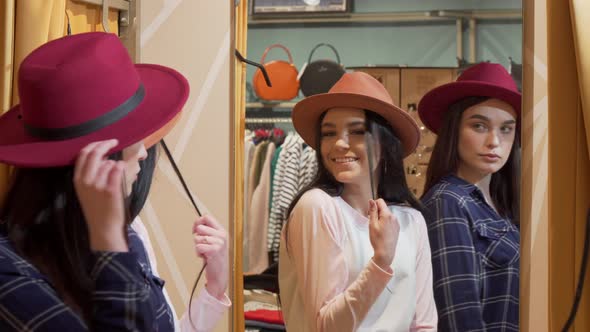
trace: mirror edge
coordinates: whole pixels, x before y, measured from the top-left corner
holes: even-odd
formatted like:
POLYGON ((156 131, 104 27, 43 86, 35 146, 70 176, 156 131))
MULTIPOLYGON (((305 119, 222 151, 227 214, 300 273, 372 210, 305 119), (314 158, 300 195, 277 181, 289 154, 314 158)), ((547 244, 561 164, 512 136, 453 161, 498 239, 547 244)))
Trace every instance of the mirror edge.
POLYGON ((231 285, 232 308, 230 317, 231 321, 229 325, 232 331, 241 332, 245 330, 243 294, 243 253, 242 246, 243 226, 244 188, 243 175, 244 156, 245 120, 245 87, 246 71, 245 64, 239 61, 233 53, 236 49, 246 57, 247 15, 248 0, 241 0, 236 4, 233 0, 229 0, 231 4, 230 9, 231 20, 230 31, 231 35, 230 48, 230 67, 230 93, 231 127, 233 131, 230 135, 233 146, 231 150, 230 189, 232 195, 229 208, 232 210, 230 215, 233 221, 231 229, 231 256, 230 260, 232 273, 230 277, 231 285))

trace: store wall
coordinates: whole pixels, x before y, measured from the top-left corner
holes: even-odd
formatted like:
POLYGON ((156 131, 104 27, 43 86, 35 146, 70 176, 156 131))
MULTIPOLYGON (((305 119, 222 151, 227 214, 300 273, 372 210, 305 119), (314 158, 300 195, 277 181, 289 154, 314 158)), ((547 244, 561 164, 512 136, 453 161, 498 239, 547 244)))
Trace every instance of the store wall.
MULTIPOLYGON (((167 136, 166 140, 180 168, 202 211, 213 214, 229 231, 230 201, 230 40, 230 5, 230 1, 152 0, 140 2, 141 46, 141 62, 163 64, 175 68, 188 78, 191 90, 183 115, 175 129, 167 136)), ((177 313, 181 314, 185 312, 193 283, 202 263, 194 254, 191 230, 196 214, 165 156, 161 153, 153 187, 142 217, 150 233, 157 255, 159 272, 164 279, 177 313)), ((228 331, 228 313, 215 331, 228 331)), ((204 285, 204 277, 199 287, 204 285)))
MULTIPOLYGON (((299 69, 307 60, 312 47, 321 42, 328 42, 338 48, 344 66, 387 65, 428 66, 446 67, 457 65, 457 45, 455 20, 441 22, 422 22, 375 24, 368 25, 352 24, 333 25, 311 24, 251 25, 248 32, 248 56, 254 60, 260 59, 266 47, 274 43, 280 43, 288 47, 292 53, 296 65, 299 69)), ((510 56, 517 64, 522 62, 522 20, 487 20, 477 22, 476 60, 498 62, 508 67, 510 56)), ((521 1, 465 1, 451 0, 425 1, 351 0, 355 13, 382 12, 396 12, 446 10, 479 10, 522 9, 521 1)), ((468 24, 463 24, 463 59, 469 59, 468 24)), ((326 48, 314 53, 320 58, 333 57, 331 51, 326 48)), ((269 55, 269 59, 287 59, 282 51, 276 50, 269 55)), ((249 67, 247 77, 250 82, 254 71, 249 67)))
MULTIPOLYGON (((248 54, 254 59, 260 59, 265 48, 273 43, 281 43, 288 47, 292 53, 298 68, 306 61, 313 46, 321 42, 328 42, 337 48, 345 65, 352 66, 387 64, 397 64, 411 66, 456 66, 456 26, 454 20, 437 23, 374 24, 365 26, 351 25, 338 27, 318 24, 307 24, 304 28, 300 25, 253 25, 249 27, 249 37, 248 54)), ((479 21, 477 27, 476 52, 478 61, 487 60, 508 65, 508 57, 512 57, 517 62, 521 62, 522 34, 522 25, 520 21, 495 21, 479 21)), ((464 24, 464 58, 468 59, 468 33, 467 24, 464 24)), ((319 57, 333 56, 327 48, 315 54, 319 57)), ((282 53, 278 52, 276 58, 283 58, 282 53)))

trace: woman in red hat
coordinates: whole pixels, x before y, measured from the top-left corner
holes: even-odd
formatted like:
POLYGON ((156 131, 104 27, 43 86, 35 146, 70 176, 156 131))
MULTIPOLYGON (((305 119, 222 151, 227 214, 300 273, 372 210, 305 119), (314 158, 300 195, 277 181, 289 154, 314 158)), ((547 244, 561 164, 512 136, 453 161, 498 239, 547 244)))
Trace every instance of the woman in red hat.
POLYGON ((417 125, 407 113, 394 105, 385 88, 375 79, 364 72, 346 73, 327 93, 311 96, 299 102, 294 108, 292 115, 294 127, 308 145, 317 150, 318 172, 310 187, 299 194, 290 207, 288 223, 284 226, 279 253, 279 279, 281 302, 287 330, 294 331, 435 331, 437 318, 432 291, 432 275, 426 225, 421 213, 421 205, 408 189, 403 170, 403 158, 412 152, 418 144, 419 134, 417 125))
POLYGON ((518 125, 521 107, 521 95, 508 72, 500 64, 482 63, 469 68, 454 82, 435 88, 424 96, 419 105, 419 114, 424 124, 438 136, 430 161, 422 200, 427 210, 426 218, 432 255, 434 282, 434 293, 439 316, 439 331, 519 331, 519 192, 520 170, 518 125))
POLYGON ((54 40, 38 48, 25 58, 19 69, 19 91, 21 103, 0 117, 0 161, 14 166, 11 183, 5 200, 0 203, 0 331, 172 331, 176 329, 205 331, 212 329, 230 303, 224 293, 228 281, 227 234, 213 217, 198 218, 193 225, 197 254, 207 261, 207 285, 194 302, 190 312, 177 324, 162 282, 157 276, 149 238, 137 216, 145 201, 155 165, 155 144, 172 127, 188 97, 189 86, 185 78, 176 71, 159 65, 133 64, 117 35, 102 33, 85 33, 54 40))

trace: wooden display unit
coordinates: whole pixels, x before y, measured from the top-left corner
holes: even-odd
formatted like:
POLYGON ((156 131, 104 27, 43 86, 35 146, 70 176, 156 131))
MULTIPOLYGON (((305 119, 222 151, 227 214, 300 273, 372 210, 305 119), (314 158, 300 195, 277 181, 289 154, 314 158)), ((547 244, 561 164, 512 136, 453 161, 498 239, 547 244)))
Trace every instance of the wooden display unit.
POLYGON ((436 135, 428 130, 423 124, 419 118, 417 111, 417 107, 420 100, 428 91, 438 86, 454 81, 457 76, 458 69, 453 67, 350 67, 346 69, 365 72, 374 77, 382 83, 388 91, 392 97, 394 104, 398 105, 412 116, 419 126, 421 133, 421 139, 418 147, 415 152, 404 160, 407 181, 410 188, 417 197, 421 196, 425 182, 426 171, 432 149, 436 140, 436 135))

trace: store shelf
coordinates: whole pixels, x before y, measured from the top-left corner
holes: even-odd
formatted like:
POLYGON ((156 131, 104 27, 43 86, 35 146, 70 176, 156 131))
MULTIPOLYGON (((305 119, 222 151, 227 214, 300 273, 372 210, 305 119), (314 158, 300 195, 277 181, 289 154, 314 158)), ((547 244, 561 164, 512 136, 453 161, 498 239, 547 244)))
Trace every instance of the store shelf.
POLYGON ((441 16, 481 20, 522 20, 522 9, 512 9, 510 10, 478 11, 453 11, 441 10, 437 12, 441 16))
POLYGON ((330 24, 365 23, 386 23, 409 22, 431 22, 454 21, 460 18, 482 20, 496 20, 500 19, 513 20, 522 20, 522 10, 505 10, 483 11, 457 11, 436 10, 432 11, 406 12, 380 13, 355 13, 332 16, 308 14, 283 18, 270 18, 250 17, 248 24, 250 26, 280 24, 303 24, 307 23, 330 24))
POLYGON ((294 102, 278 102, 274 103, 270 102, 249 102, 251 103, 246 103, 246 108, 292 108, 294 107, 296 103, 294 102))
POLYGON ((290 118, 246 118, 244 123, 292 123, 292 119, 290 118))
POLYGON ((407 12, 403 13, 356 13, 333 16, 307 14, 304 16, 295 16, 287 18, 251 18, 248 23, 250 25, 286 24, 320 23, 324 24, 329 23, 337 24, 350 23, 382 23, 405 22, 430 21, 446 21, 455 20, 452 18, 434 16, 429 16, 429 12, 407 12))

